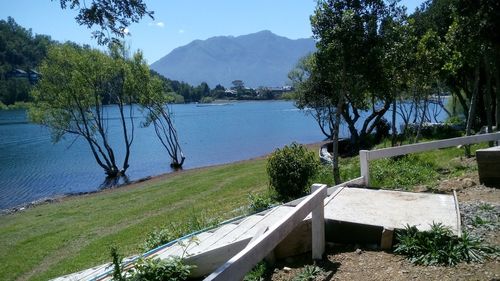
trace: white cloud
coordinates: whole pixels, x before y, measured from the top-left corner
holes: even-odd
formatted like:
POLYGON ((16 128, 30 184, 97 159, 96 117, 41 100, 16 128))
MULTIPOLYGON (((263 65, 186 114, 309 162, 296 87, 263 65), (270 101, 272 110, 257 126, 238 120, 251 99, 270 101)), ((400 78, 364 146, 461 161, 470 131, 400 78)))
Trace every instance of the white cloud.
POLYGON ((160 28, 164 28, 165 27, 165 23, 163 22, 151 22, 147 24, 149 25, 147 26, 155 26, 160 28))
POLYGON ((183 34, 185 31, 186 30, 180 29, 178 31, 179 34, 183 34))

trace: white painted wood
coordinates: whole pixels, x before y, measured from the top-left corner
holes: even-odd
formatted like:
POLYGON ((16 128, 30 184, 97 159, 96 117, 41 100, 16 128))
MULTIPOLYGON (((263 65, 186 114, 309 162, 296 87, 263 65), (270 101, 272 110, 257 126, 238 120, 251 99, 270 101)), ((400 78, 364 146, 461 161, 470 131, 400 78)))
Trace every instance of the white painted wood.
POLYGON ((410 153, 414 153, 443 148, 461 145, 471 144, 490 141, 496 141, 500 140, 500 131, 495 133, 485 134, 462 137, 448 139, 414 144, 406 145, 401 146, 368 151, 366 150, 360 150, 359 154, 360 156, 360 163, 361 175, 364 179, 365 186, 369 186, 370 183, 369 178, 369 161, 373 160, 401 155, 405 155, 410 153))
POLYGON ((361 150, 359 151, 360 159, 360 164, 361 176, 363 179, 364 184, 365 186, 369 186, 369 162, 368 164, 369 158, 369 153, 370 151, 365 150, 361 150))
MULTIPOLYGON (((324 200, 312 210, 312 258, 316 260, 321 260, 323 256, 325 249, 325 227, 324 204, 324 200)), ((320 197, 326 198, 327 194, 327 185, 315 184, 310 188, 313 193, 319 190, 321 193, 320 197)))
POLYGON ((288 214, 275 224, 264 234, 245 248, 210 275, 205 280, 240 280, 254 266, 261 260, 285 238, 317 205, 323 206, 326 192, 326 186, 324 186, 313 192, 308 198, 304 200, 298 205, 288 214))
POLYGON ((448 139, 414 144, 388 148, 381 149, 369 151, 367 159, 368 161, 383 158, 390 157, 412 153, 420 152, 442 148, 450 147, 454 146, 478 143, 483 142, 500 140, 500 131, 495 133, 469 136, 448 139))
POLYGON ((457 232, 458 237, 461 237, 462 233, 461 228, 461 216, 460 211, 459 204, 456 191, 454 189, 453 191, 453 195, 455 204, 455 208, 457 220, 457 232))

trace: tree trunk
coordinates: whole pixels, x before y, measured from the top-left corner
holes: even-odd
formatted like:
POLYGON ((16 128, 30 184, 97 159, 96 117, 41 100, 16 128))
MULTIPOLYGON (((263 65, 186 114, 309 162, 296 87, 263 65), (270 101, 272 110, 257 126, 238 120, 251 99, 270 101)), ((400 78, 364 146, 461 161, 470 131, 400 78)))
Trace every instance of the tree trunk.
POLYGON ((392 105, 392 122, 391 126, 392 134, 392 138, 391 143, 392 147, 396 146, 397 142, 397 138, 396 119, 396 113, 397 101, 395 98, 392 105))
MULTIPOLYGON (((470 104, 467 121, 466 130, 466 135, 470 137, 471 133, 472 127, 475 120, 475 113, 476 109, 477 99, 479 88, 480 68, 480 64, 478 63, 475 68, 475 78, 473 91, 470 104)), ((465 153, 466 157, 471 157, 470 149, 470 145, 466 145, 465 148, 465 153)))
POLYGON ((427 96, 424 100, 424 104, 423 106, 422 113, 419 124, 417 128, 417 131, 414 143, 418 143, 418 142, 421 136, 421 130, 426 117, 426 113, 428 105, 428 100, 427 96))
POLYGON ((339 154, 338 150, 340 122, 343 101, 341 97, 338 102, 335 114, 334 129, 332 139, 332 151, 333 157, 332 162, 333 170, 333 174, 335 185, 337 185, 341 183, 339 167, 339 154))

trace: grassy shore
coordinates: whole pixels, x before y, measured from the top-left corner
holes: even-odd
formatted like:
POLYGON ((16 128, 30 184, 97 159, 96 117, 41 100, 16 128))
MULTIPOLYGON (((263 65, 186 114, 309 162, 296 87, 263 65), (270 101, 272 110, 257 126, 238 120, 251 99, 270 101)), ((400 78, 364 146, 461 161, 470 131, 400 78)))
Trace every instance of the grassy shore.
POLYGON ((109 249, 112 244, 118 246, 123 254, 128 255, 139 253, 139 246, 148 233, 171 222, 183 222, 191 220, 195 217, 202 217, 226 219, 246 212, 247 196, 249 192, 261 192, 267 188, 264 159, 256 159, 233 164, 186 171, 153 179, 148 181, 117 189, 89 195, 65 199, 61 202, 44 205, 15 214, 0 216, 0 280, 44 280, 77 271, 109 261, 109 249))
MULTIPOLYGON (((151 231, 173 223, 184 223, 203 218, 222 220, 246 213, 248 204, 248 194, 262 192, 267 189, 266 158, 260 158, 226 165, 184 171, 157 177, 147 181, 116 189, 93 194, 68 198, 56 203, 43 205, 14 214, 0 216, 0 280, 45 280, 98 265, 110 260, 109 252, 110 246, 116 245, 125 256, 140 253, 140 245, 151 231)), ((463 149, 452 148, 417 154, 412 158, 404 158, 400 160, 379 160, 374 162, 371 168, 377 186, 389 186, 411 190, 415 185, 427 185, 431 191, 438 181, 472 168, 451 160, 463 155, 463 149)), ((359 177, 359 156, 341 160, 342 180, 359 177)), ((309 147, 317 152, 318 144, 309 147)), ((323 171, 322 178, 331 177, 323 171)))

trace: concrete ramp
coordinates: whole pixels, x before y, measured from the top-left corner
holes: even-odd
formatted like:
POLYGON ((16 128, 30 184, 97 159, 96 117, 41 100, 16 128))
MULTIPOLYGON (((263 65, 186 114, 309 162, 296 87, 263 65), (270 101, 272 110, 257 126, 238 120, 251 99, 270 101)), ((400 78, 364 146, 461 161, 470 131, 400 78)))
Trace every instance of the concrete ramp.
POLYGON ((380 190, 356 188, 341 188, 328 197, 325 206, 325 219, 341 222, 377 226, 385 228, 402 229, 407 225, 414 225, 420 230, 429 230, 432 223, 441 223, 451 229, 457 236, 460 232, 460 215, 458 209, 458 203, 455 196, 451 195, 424 193, 419 193, 385 190, 380 190))

